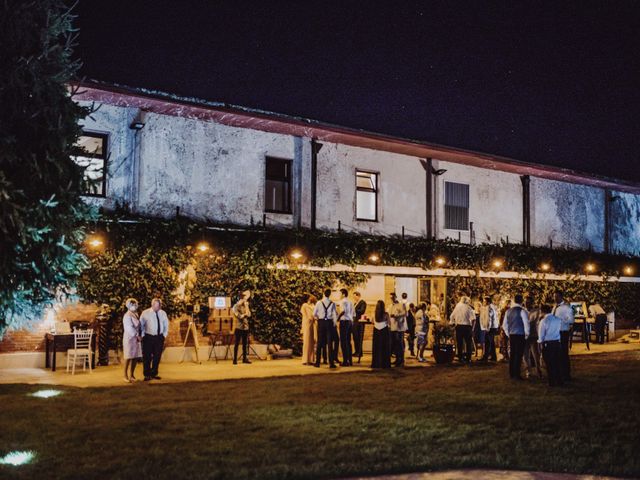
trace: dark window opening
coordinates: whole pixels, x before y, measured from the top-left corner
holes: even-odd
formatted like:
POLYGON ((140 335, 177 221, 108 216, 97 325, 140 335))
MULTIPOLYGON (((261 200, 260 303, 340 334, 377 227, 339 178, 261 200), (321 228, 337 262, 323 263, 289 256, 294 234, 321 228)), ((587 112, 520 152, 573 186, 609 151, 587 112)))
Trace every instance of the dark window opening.
POLYGON ((292 164, 292 160, 281 159, 270 157, 266 157, 265 201, 265 211, 276 213, 292 213, 291 208, 291 193, 292 177, 291 172, 292 164))

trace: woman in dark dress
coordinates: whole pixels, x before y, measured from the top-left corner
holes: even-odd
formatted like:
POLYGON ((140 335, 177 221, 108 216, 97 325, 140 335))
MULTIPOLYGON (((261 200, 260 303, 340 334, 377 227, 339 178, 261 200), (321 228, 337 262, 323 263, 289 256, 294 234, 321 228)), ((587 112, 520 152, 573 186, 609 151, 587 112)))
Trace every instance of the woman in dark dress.
POLYGON ((376 305, 373 333, 372 356, 372 368, 391 368, 390 353, 389 318, 388 314, 385 310, 385 305, 383 301, 379 300, 376 305))

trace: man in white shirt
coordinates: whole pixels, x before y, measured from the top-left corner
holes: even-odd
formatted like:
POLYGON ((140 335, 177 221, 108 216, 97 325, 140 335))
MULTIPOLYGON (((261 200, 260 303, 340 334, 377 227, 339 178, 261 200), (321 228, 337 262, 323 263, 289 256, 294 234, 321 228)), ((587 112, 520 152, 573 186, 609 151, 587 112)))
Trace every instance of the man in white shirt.
POLYGON ((605 333, 607 325, 608 320, 605 312, 603 308, 598 304, 594 304, 589 307, 589 312, 590 316, 594 318, 595 337, 596 335, 595 343, 604 344, 605 340, 605 333))
POLYGON ((406 324, 406 309, 404 305, 398 301, 396 293, 394 291, 391 295, 391 304, 389 308, 390 326, 390 332, 392 340, 392 352, 395 356, 395 366, 400 367, 404 366, 404 333, 407 329, 406 324))
POLYGON ((140 317, 142 340, 144 380, 148 381, 152 379, 160 380, 159 371, 159 366, 165 340, 168 334, 169 321, 166 312, 161 309, 162 303, 159 298, 154 298, 151 303, 151 307, 143 311, 140 317))
POLYGON ((511 379, 522 380, 521 373, 520 375, 522 361, 527 339, 530 333, 530 327, 528 313, 522 306, 523 298, 522 294, 516 294, 514 298, 514 304, 505 312, 503 325, 503 329, 509 340, 510 353, 509 362, 509 373, 511 379))
POLYGON ((548 382, 550 386, 560 386, 563 384, 562 375, 560 368, 561 356, 560 331, 562 322, 560 318, 551 314, 551 306, 547 305, 542 305, 540 309, 543 316, 538 325, 538 342, 541 346, 542 354, 547 370, 548 378, 548 382))
POLYGON ((560 368, 562 375, 563 381, 571 381, 570 368, 569 347, 574 321, 574 314, 571 305, 564 301, 563 293, 559 291, 555 293, 555 299, 556 305, 553 311, 553 314, 561 319, 560 339, 561 345, 560 368))
POLYGON ((340 312, 338 317, 339 325, 339 332, 343 361, 341 366, 352 366, 351 331, 352 333, 354 314, 354 308, 353 304, 348 297, 348 292, 345 288, 341 289, 340 312))
POLYGON ((459 361, 463 363, 470 363, 473 349, 472 327, 476 317, 474 309, 470 306, 470 298, 464 295, 455 307, 450 316, 450 324, 455 325, 456 343, 456 347, 459 361))
POLYGON ((331 289, 325 289, 323 299, 317 302, 313 312, 314 317, 317 321, 318 336, 315 367, 319 368, 323 349, 328 348, 328 353, 330 368, 336 368, 335 361, 336 363, 335 352, 333 348, 332 349, 334 325, 337 320, 336 306, 330 299, 331 289))

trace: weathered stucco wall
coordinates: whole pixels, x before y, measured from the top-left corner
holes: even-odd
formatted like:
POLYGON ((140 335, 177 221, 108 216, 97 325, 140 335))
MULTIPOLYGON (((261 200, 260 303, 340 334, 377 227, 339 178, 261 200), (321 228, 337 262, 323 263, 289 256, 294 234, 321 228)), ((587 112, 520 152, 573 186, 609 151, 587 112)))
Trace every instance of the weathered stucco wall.
POLYGON ((604 251, 604 191, 597 188, 537 178, 531 178, 531 240, 533 245, 549 245, 551 239, 554 246, 562 246, 587 249, 591 247, 595 251, 604 251))
MULTIPOLYGON (((82 122, 85 129, 109 134, 108 152, 107 199, 90 199, 111 209, 117 203, 130 204, 140 213, 169 217, 175 215, 177 206, 184 215, 203 220, 244 225, 261 222, 264 210, 265 156, 293 159, 293 215, 267 213, 267 222, 273 225, 290 226, 299 223, 304 227, 310 226, 311 200, 311 139, 227 126, 212 122, 151 113, 141 114, 146 127, 137 133, 128 127, 140 113, 137 109, 101 105, 98 111, 82 122), (136 144, 139 161, 139 179, 135 179, 136 144)), ((419 158, 326 142, 318 155, 317 196, 317 224, 319 228, 336 230, 340 221, 344 229, 377 234, 400 234, 404 225, 406 235, 424 235, 426 230, 425 173, 419 158), (378 222, 356 221, 356 198, 355 173, 358 168, 379 173, 378 222)), ((435 160, 434 168, 448 170, 435 181, 435 230, 438 238, 458 238, 458 231, 444 229, 444 181, 470 184, 469 220, 473 223, 476 242, 497 242, 508 237, 510 242, 522 242, 522 185, 519 175, 435 160)), ((531 177, 531 240, 534 245, 548 245, 551 239, 554 245, 600 250, 604 249, 604 191, 597 188, 531 177)), ((614 192, 611 240, 612 250, 627 253, 640 253, 640 196, 614 192)), ((469 242, 469 231, 462 231, 460 237, 463 242, 469 242)))
POLYGON ((317 224, 319 228, 336 230, 340 220, 345 230, 381 234, 401 234, 403 225, 407 236, 424 235, 426 227, 425 173, 417 158, 403 155, 330 143, 325 143, 318 155, 318 165, 317 188, 318 195, 317 212, 317 224), (358 169, 379 173, 378 214, 378 222, 356 220, 356 173, 358 169))
POLYGON ((610 207, 612 225, 611 244, 612 250, 617 252, 636 255, 640 255, 640 196, 632 194, 617 192, 613 192, 613 200, 610 207))
MULTIPOLYGON (((148 113, 144 118, 145 126, 141 132, 140 147, 140 186, 138 202, 138 211, 145 214, 164 216, 174 215, 177 206, 186 215, 196 218, 227 223, 248 224, 252 221, 261 221, 264 208, 265 155, 290 159, 294 158, 294 137, 226 126, 211 122, 148 113)), ((292 215, 278 216, 280 222, 291 224, 292 215)))
MULTIPOLYGON (((436 177, 436 229, 438 238, 458 238, 458 230, 445 229, 445 182, 455 182, 469 185, 469 221, 473 223, 476 243, 497 243, 502 239, 514 243, 522 241, 522 189, 520 177, 514 174, 440 161, 434 163, 434 169, 447 169, 443 175, 436 177)), ((461 242, 468 243, 470 239, 470 231, 460 231, 461 242)))

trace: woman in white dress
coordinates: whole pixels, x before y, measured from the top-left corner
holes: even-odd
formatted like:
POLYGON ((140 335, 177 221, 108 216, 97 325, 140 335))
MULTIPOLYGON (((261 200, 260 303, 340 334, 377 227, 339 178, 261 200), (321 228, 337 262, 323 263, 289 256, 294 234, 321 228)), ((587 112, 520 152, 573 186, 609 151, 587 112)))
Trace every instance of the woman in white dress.
POLYGON ((134 382, 136 379, 134 374, 138 359, 142 356, 141 341, 141 336, 140 321, 137 313, 138 301, 133 298, 129 298, 126 302, 127 311, 123 317, 123 351, 125 360, 124 371, 124 378, 125 382, 134 382))
POLYGON ((315 365, 315 359, 316 337, 315 329, 316 327, 313 312, 317 300, 315 296, 310 295, 305 303, 301 307, 300 311, 302 316, 302 325, 301 329, 303 337, 303 350, 302 355, 303 361, 303 365, 315 365))

